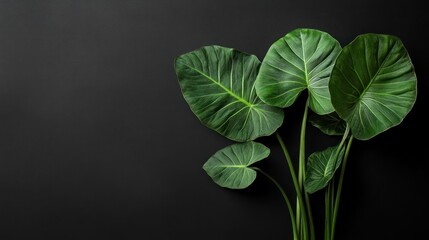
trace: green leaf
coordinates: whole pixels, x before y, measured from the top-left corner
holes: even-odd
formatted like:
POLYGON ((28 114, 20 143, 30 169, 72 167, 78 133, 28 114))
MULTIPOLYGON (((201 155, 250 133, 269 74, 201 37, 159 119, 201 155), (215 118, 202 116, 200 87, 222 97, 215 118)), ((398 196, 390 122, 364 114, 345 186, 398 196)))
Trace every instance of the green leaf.
POLYGON ((332 68, 337 57, 341 50, 340 44, 331 36, 327 33, 318 30, 308 29, 296 29, 278 40, 270 47, 262 63, 261 68, 256 81, 256 90, 261 99, 268 104, 279 107, 287 107, 293 104, 303 90, 308 89, 309 97, 309 105, 312 110, 320 115, 327 114, 334 111, 330 98, 328 87, 329 78, 332 68))
POLYGON ((348 123, 355 138, 362 140, 367 140, 388 129, 401 123, 404 118, 412 108, 416 100, 417 88, 417 80, 411 60, 402 42, 397 37, 386 35, 366 34, 359 36, 347 46, 343 50, 339 56, 333 69, 329 86, 333 105, 338 115, 348 123))
POLYGON ((282 123, 284 118, 282 109, 270 106, 262 102, 256 94, 255 85, 255 80, 260 66, 260 62, 256 56, 240 52, 234 49, 217 46, 207 46, 177 57, 175 63, 175 68, 183 95, 191 109, 203 124, 230 139, 241 142, 253 140, 259 137, 271 135, 282 123))
POLYGON ((309 156, 307 165, 306 178, 304 184, 305 190, 309 193, 313 193, 327 186, 327 185, 334 175, 336 171, 341 164, 344 153, 345 147, 343 146, 337 155, 338 144, 337 146, 331 147, 319 152, 314 153, 309 156))
POLYGON ((345 121, 340 118, 336 112, 335 112, 325 115, 312 114, 309 119, 309 122, 315 127, 319 128, 324 134, 331 135, 343 135, 345 131, 346 127, 346 125, 345 121))
POLYGON ((224 148, 215 153, 204 165, 203 168, 212 179, 216 183, 222 187, 234 189, 242 189, 248 187, 256 178, 256 171, 248 167, 252 164, 268 157, 270 153, 270 150, 262 144, 251 141, 244 143, 237 143, 224 148))

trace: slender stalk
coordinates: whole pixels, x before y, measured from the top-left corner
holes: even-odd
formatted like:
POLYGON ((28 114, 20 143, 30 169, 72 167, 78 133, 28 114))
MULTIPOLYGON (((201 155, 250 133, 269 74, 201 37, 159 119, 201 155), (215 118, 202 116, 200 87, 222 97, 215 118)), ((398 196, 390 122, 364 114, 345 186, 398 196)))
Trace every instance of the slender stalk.
POLYGON ((344 133, 341 141, 336 151, 335 157, 336 155, 337 157, 344 144, 349 134, 350 130, 349 126, 347 124, 347 126, 344 133))
MULTIPOLYGON (((298 174, 299 186, 304 195, 305 201, 308 218, 308 222, 310 229, 310 239, 313 240, 315 239, 315 234, 311 206, 309 197, 308 193, 304 190, 303 186, 305 178, 306 170, 306 148, 305 144, 306 140, 306 130, 308 115, 309 97, 305 104, 304 112, 302 120, 300 136, 300 140, 299 163, 299 170, 298 174)), ((299 202, 297 202, 297 217, 300 207, 299 202)), ((298 216, 297 221, 300 220, 298 216)), ((302 218, 302 221, 306 224, 302 218)))
POLYGON ((274 178, 264 171, 259 168, 255 167, 253 167, 251 168, 257 171, 258 171, 264 175, 270 180, 274 183, 281 193, 284 199, 287 206, 291 221, 293 233, 293 239, 295 240, 299 240, 298 237, 297 228, 295 220, 295 217, 292 206, 290 202, 288 197, 287 197, 286 193, 279 183, 274 178))
MULTIPOLYGON (((335 174, 329 184, 331 184, 332 185, 330 199, 331 199, 330 203, 331 215, 331 218, 333 214, 332 212, 334 208, 335 192, 335 174)), ((331 234, 332 236, 332 231, 331 234)))
POLYGON ((304 191, 305 192, 304 194, 306 202, 307 212, 309 221, 310 233, 310 238, 311 240, 315 240, 315 232, 313 218, 311 207, 310 201, 308 193, 304 191))
MULTIPOLYGON (((294 169, 290 155, 279 133, 277 132, 276 131, 276 136, 283 151, 286 159, 293 182, 294 186, 297 196, 297 203, 299 203, 303 207, 299 209, 300 213, 303 217, 302 221, 304 222, 304 230, 302 235, 303 239, 307 239, 307 233, 306 214, 305 207, 301 189, 299 185, 299 182, 294 169)), ((296 220, 298 232, 299 230, 298 226, 299 222, 297 221, 296 220)))
MULTIPOLYGON (((303 181, 304 177, 303 176, 304 173, 303 168, 305 168, 305 161, 303 160, 305 157, 305 141, 306 125, 308 113, 308 98, 305 104, 304 112, 301 125, 300 138, 299 160, 298 167, 298 178, 300 191, 304 190, 303 189, 303 181)), ((297 214, 297 221, 299 225, 301 221, 300 208, 300 204, 297 200, 296 208, 297 214)))
POLYGON ((331 240, 331 215, 332 207, 331 209, 332 204, 332 200, 331 195, 332 189, 331 184, 330 182, 328 186, 325 190, 325 240, 331 240))
POLYGON ((336 223, 339 205, 342 189, 343 182, 345 173, 346 165, 350 149, 352 144, 353 138, 353 136, 351 136, 348 141, 344 157, 342 164, 342 168, 341 170, 340 177, 337 189, 336 197, 333 212, 331 228, 332 228, 331 232, 332 232, 331 240, 334 240, 336 223))
MULTIPOLYGON (((333 240, 333 218, 334 214, 333 212, 335 207, 334 205, 335 193, 334 188, 335 190, 335 175, 331 180, 328 185, 325 189, 325 232, 324 237, 325 235, 325 240, 333 240)), ((335 156, 338 156, 349 134, 350 130, 349 126, 347 124, 347 126, 344 133, 340 143, 337 149, 336 148, 335 156)))

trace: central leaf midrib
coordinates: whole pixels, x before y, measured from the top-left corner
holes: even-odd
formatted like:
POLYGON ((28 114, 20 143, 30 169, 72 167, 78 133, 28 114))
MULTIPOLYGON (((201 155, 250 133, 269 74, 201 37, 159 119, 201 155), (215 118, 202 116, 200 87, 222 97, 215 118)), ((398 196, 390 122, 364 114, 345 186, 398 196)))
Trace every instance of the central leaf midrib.
POLYGON ((305 54, 304 40, 303 39, 302 34, 300 31, 300 35, 302 47, 302 57, 304 58, 302 58, 304 65, 304 70, 305 78, 307 86, 308 89, 309 84, 309 80, 308 76, 307 65, 305 54))
POLYGON ((235 98, 239 101, 250 107, 253 107, 253 105, 249 102, 242 98, 237 95, 229 89, 224 86, 214 79, 203 72, 191 66, 184 64, 184 65, 197 72, 203 76, 208 79, 212 82, 220 87, 230 95, 235 98))
POLYGON ((333 161, 332 156, 331 154, 329 157, 329 159, 324 167, 323 177, 326 178, 324 177, 328 177, 329 173, 328 175, 329 171, 328 168, 331 162, 333 161))
POLYGON ((249 166, 247 165, 218 165, 218 167, 233 168, 246 168, 249 166))
MULTIPOLYGON (((381 70, 384 66, 385 63, 390 56, 393 50, 397 43, 396 41, 395 44, 394 44, 377 70, 377 71, 371 79, 370 81, 362 93, 359 97, 360 101, 362 99, 370 87, 373 83, 376 78, 381 70)), ((366 62, 368 68, 368 63, 366 60, 366 62)), ((366 43, 364 41, 364 43, 366 47, 366 43)))

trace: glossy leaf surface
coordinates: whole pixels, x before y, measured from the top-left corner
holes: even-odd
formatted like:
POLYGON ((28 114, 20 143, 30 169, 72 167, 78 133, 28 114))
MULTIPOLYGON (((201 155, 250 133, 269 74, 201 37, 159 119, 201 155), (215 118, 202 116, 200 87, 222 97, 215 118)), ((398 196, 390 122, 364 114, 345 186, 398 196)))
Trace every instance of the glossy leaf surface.
POLYGON ((243 53, 233 49, 217 46, 207 46, 180 56, 176 59, 175 67, 181 89, 184 97, 191 109, 203 124, 230 139, 241 142, 255 139, 261 136, 271 135, 283 122, 283 113, 282 109, 270 106, 262 102, 256 94, 255 85, 255 80, 260 66, 260 62, 256 56, 243 53))
POLYGON ((309 119, 309 121, 313 126, 318 128, 320 130, 325 134, 330 135, 343 135, 345 131, 346 127, 346 125, 345 121, 340 118, 336 112, 334 112, 329 114, 325 115, 312 114, 309 119))
POLYGON ((287 107, 293 104, 303 90, 308 89, 309 97, 309 106, 315 112, 322 115, 334 111, 330 99, 328 84, 331 71, 337 57, 341 50, 340 44, 333 37, 326 33, 318 30, 310 29, 296 29, 278 40, 269 49, 262 63, 257 79, 256 87, 258 94, 263 101, 271 105, 281 107, 287 107))
POLYGON ((251 141, 252 142, 240 143, 234 144, 222 149, 217 152, 204 164, 203 168, 216 184, 222 187, 234 189, 242 189, 248 187, 256 178, 257 172, 249 167, 249 166, 269 156, 270 150, 262 144, 251 141))
POLYGON ((327 186, 327 185, 334 175, 336 171, 341 164, 345 149, 343 145, 342 149, 336 155, 338 146, 334 147, 330 147, 322 151, 311 154, 308 159, 306 178, 304 185, 305 189, 308 193, 313 193, 327 186))
POLYGON ((402 42, 397 37, 386 35, 366 34, 359 36, 347 46, 343 50, 339 56, 333 69, 329 86, 333 105, 338 115, 348 123, 355 138, 362 140, 367 140, 388 129, 401 123, 404 118, 412 108, 416 100, 417 86, 417 80, 411 60, 402 42))

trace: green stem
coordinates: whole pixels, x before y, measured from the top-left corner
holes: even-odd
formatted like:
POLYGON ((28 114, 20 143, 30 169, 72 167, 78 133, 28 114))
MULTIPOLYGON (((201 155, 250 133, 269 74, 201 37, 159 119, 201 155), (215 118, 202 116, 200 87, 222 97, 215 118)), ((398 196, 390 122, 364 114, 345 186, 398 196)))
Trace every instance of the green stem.
POLYGON ((325 190, 325 240, 331 240, 331 217, 331 212, 332 208, 331 207, 332 203, 331 194, 331 184, 330 182, 328 186, 325 190))
POLYGON ((332 233, 331 240, 334 240, 335 232, 336 222, 338 211, 341 194, 344 177, 345 173, 346 165, 350 149, 352 144, 353 139, 352 135, 349 139, 342 164, 342 168, 341 170, 340 177, 337 190, 335 202, 333 212, 331 228, 332 228, 332 233))
MULTIPOLYGON (((309 102, 309 97, 305 104, 304 112, 302 120, 300 136, 300 140, 299 163, 299 170, 298 174, 299 186, 301 190, 304 194, 305 201, 308 218, 308 223, 310 227, 310 239, 313 240, 315 239, 315 234, 311 206, 309 196, 307 192, 305 191, 303 186, 305 178, 306 170, 306 148, 305 144, 306 140, 306 128, 308 116, 309 102)), ((298 215, 298 211, 300 207, 297 202, 297 217, 298 215)), ((303 217, 302 221, 306 224, 303 217)))
MULTIPOLYGON (((334 208, 335 192, 335 174, 329 184, 332 186, 331 189, 330 202, 331 216, 331 218, 333 214, 332 212, 334 208)), ((332 231, 331 234, 332 236, 332 231)), ((331 222, 332 224, 332 221, 331 222)))
MULTIPOLYGON (((325 235, 325 240, 333 240, 333 227, 334 221, 333 223, 334 212, 333 212, 335 207, 334 205, 335 193, 334 188, 335 190, 335 175, 329 183, 325 190, 325 232, 324 237, 325 235)), ((335 156, 338 156, 349 134, 350 130, 349 126, 347 125, 341 141, 337 149, 336 148, 335 156)))
MULTIPOLYGON (((305 155, 305 140, 306 124, 308 112, 308 98, 305 104, 305 105, 303 117, 301 125, 300 137, 300 141, 298 171, 298 178, 300 191, 302 192, 303 188, 303 168, 305 168, 305 165, 303 159, 303 155, 305 155)), ((301 221, 300 208, 300 204, 297 200, 296 208, 297 214, 297 219, 298 225, 301 221)))
POLYGON ((302 120, 300 136, 300 142, 299 161, 299 185, 301 189, 302 189, 305 176, 305 143, 306 127, 308 115, 308 98, 307 101, 305 105, 304 114, 302 120))
POLYGON ((349 126, 347 124, 347 126, 345 130, 344 134, 340 143, 336 151, 335 156, 339 156, 338 155, 344 144, 349 134, 350 130, 349 126))
POLYGON ((304 192, 306 202, 307 212, 309 221, 310 233, 310 238, 311 240, 315 240, 315 232, 312 213, 310 202, 310 201, 308 193, 304 191, 305 193, 304 192))
MULTIPOLYGON (((304 202, 301 189, 299 185, 298 179, 295 172, 290 155, 279 133, 277 132, 276 131, 276 136, 283 151, 286 159, 293 182, 294 186, 297 196, 297 203, 298 203, 302 206, 304 206, 304 202)), ((299 213, 303 215, 303 220, 306 224, 306 215, 305 209, 306 208, 302 207, 299 213)), ((306 233, 307 229, 305 224, 304 223, 305 230, 303 233, 303 239, 307 239, 306 233)), ((297 220, 297 229, 299 229, 298 226, 299 222, 297 220)))
POLYGON ((293 233, 293 238, 294 240, 298 240, 297 226, 296 225, 295 218, 292 206, 290 202, 288 197, 287 197, 286 193, 279 183, 274 178, 264 171, 259 168, 255 167, 253 167, 251 168, 257 171, 258 171, 264 175, 270 180, 274 183, 281 193, 285 201, 288 208, 289 213, 291 221, 293 233))

